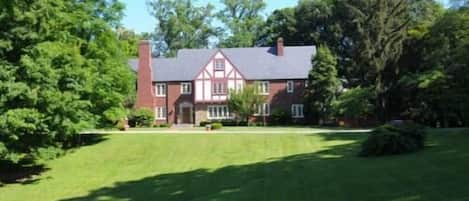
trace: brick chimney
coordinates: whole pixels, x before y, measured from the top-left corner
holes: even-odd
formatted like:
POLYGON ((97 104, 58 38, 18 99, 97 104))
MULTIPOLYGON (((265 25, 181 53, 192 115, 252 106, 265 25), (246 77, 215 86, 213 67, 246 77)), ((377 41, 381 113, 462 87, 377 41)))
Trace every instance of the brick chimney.
POLYGON ((139 56, 138 69, 137 94, 136 107, 139 108, 145 107, 148 108, 153 109, 153 100, 154 94, 153 83, 152 62, 151 46, 150 41, 144 40, 139 42, 139 56))
POLYGON ((284 41, 282 37, 279 37, 277 41, 277 56, 283 56, 284 54, 284 41))

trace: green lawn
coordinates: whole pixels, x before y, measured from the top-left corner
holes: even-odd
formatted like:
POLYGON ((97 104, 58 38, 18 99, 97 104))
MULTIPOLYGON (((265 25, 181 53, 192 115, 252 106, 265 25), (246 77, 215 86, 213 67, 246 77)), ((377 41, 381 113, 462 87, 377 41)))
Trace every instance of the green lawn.
POLYGON ((359 144, 367 134, 297 134, 293 135, 263 134, 210 134, 188 135, 180 134, 154 135, 150 134, 108 135, 105 140, 99 143, 81 148, 63 157, 47 163, 49 170, 44 172, 37 180, 23 184, 9 184, 0 188, 0 201, 49 201, 53 200, 72 201, 92 200, 173 201, 274 201, 278 200, 289 201, 310 200, 365 201, 369 200, 384 201, 413 201, 417 200, 432 201, 458 201, 469 200, 469 130, 438 130, 429 135, 429 147, 425 150, 414 154, 377 158, 362 158, 356 157, 359 144))

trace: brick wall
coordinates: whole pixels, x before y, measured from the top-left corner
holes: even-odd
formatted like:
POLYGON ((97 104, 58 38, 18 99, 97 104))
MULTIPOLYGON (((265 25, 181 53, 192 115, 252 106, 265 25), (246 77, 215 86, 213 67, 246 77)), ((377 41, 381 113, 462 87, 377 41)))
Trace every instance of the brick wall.
MULTIPOLYGON (((294 80, 294 89, 293 93, 287 93, 287 80, 269 80, 270 86, 269 94, 266 101, 270 104, 270 113, 276 110, 283 110, 290 114, 291 110, 291 104, 304 104, 305 82, 307 80, 294 80)), ((254 120, 260 122, 264 120, 264 117, 255 117, 254 120)), ((297 122, 301 122, 305 119, 296 119, 297 122)), ((269 120, 269 117, 266 117, 267 121, 269 120)), ((252 84, 253 82, 251 81, 248 83, 252 84)))
POLYGON ((178 123, 178 118, 180 121, 182 117, 179 116, 180 113, 179 108, 180 104, 185 103, 189 103, 193 104, 194 97, 193 94, 193 89, 191 94, 181 94, 181 82, 169 82, 167 83, 168 91, 168 121, 171 123, 178 123))
POLYGON ((194 97, 193 96, 194 93, 188 94, 181 94, 181 82, 177 81, 171 82, 162 82, 166 84, 167 92, 165 97, 154 97, 154 107, 166 107, 167 111, 167 121, 157 120, 156 123, 158 124, 165 123, 169 123, 173 124, 178 123, 178 119, 180 120, 182 117, 179 116, 180 108, 179 109, 180 104, 185 103, 193 104, 194 97))
POLYGON ((270 91, 269 95, 267 99, 271 105, 271 109, 279 108, 284 109, 290 110, 292 104, 303 104, 304 88, 305 84, 305 80, 294 80, 294 89, 293 93, 287 93, 287 80, 275 80, 270 82, 270 91))
MULTIPOLYGON (((154 107, 167 107, 167 121, 157 120, 156 124, 169 123, 176 124, 181 117, 179 117, 179 105, 184 102, 193 104, 193 115, 195 125, 196 124, 207 120, 207 105, 211 104, 198 104, 194 105, 193 103, 194 99, 194 91, 189 95, 181 94, 181 82, 166 82, 167 88, 167 93, 166 97, 154 97, 153 99, 154 107)), ((271 113, 276 110, 280 109, 290 113, 292 103, 293 104, 303 104, 305 84, 305 80, 294 80, 294 93, 287 93, 287 80, 270 80, 270 88, 269 95, 266 95, 267 101, 270 105, 271 113)), ((257 117, 253 119, 259 121, 263 121, 264 117, 257 117)), ((248 81, 248 84, 252 84, 254 81, 248 81)), ((304 119, 298 119, 299 123, 304 119)), ((267 122, 270 117, 266 117, 267 122)), ((153 91, 155 89, 153 84, 153 91)))

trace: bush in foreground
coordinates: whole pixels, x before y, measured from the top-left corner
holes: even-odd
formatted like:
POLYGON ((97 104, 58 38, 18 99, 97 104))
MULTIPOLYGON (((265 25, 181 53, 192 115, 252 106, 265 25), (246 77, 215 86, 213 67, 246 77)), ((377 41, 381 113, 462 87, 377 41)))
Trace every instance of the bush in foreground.
POLYGON ((359 156, 375 156, 390 155, 407 153, 414 152, 420 150, 424 148, 425 140, 426 133, 423 127, 415 124, 406 123, 401 125, 384 125, 373 130, 371 134, 368 138, 362 145, 362 149, 359 156))

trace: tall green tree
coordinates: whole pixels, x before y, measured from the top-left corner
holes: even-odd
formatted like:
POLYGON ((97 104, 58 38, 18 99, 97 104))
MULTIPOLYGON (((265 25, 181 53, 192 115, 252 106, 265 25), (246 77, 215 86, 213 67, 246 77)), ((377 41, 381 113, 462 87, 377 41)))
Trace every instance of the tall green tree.
POLYGON ((444 15, 445 9, 441 4, 432 0, 426 0, 422 1, 415 1, 411 6, 411 20, 407 32, 407 36, 403 45, 403 51, 392 71, 388 71, 385 75, 388 81, 392 83, 390 89, 390 98, 389 107, 390 115, 396 117, 418 119, 410 115, 414 109, 412 109, 418 100, 417 99, 420 89, 414 85, 408 85, 407 81, 415 82, 416 78, 415 75, 421 73, 424 66, 424 57, 426 53, 424 53, 426 37, 435 23, 444 15))
POLYGON ((250 47, 254 46, 258 35, 264 22, 260 12, 267 6, 263 0, 221 0, 224 7, 217 15, 220 20, 225 26, 228 30, 228 36, 222 38, 220 42, 220 46, 225 47, 250 47))
POLYGON ((176 55, 177 50, 184 48, 205 48, 209 46, 210 38, 217 35, 219 32, 216 28, 212 26, 212 21, 214 16, 213 11, 214 8, 211 4, 201 7, 194 5, 193 0, 153 0, 146 3, 150 6, 152 16, 155 17, 157 25, 153 35, 156 51, 161 55, 171 57, 176 55))
POLYGON ((86 1, 71 1, 59 0, 55 1, 39 0, 30 2, 20 1, 1 1, 0 14, 0 82, 0 145, 3 149, 0 160, 9 160, 17 162, 25 158, 31 158, 39 148, 53 146, 66 147, 71 136, 87 128, 106 125, 111 122, 103 114, 111 110, 124 110, 123 102, 133 91, 134 75, 129 69, 113 27, 118 18, 108 16, 122 16, 117 1, 92 0, 86 1))
POLYGON ((337 59, 332 53, 327 46, 321 46, 318 50, 316 56, 312 58, 312 68, 309 73, 308 78, 308 86, 306 92, 308 111, 312 117, 313 120, 317 122, 325 122, 329 118, 332 113, 331 109, 333 100, 338 92, 340 83, 337 74, 336 65, 337 67, 337 59))
POLYGON ((275 10, 267 19, 262 28, 256 40, 256 45, 274 45, 279 37, 283 37, 285 41, 289 43, 293 41, 297 40, 298 31, 296 25, 297 23, 295 13, 295 8, 285 8, 283 9, 275 10))
POLYGON ((386 1, 384 0, 341 0, 337 6, 336 13, 341 13, 344 20, 338 22, 343 30, 347 30, 344 35, 353 45, 350 50, 350 55, 353 60, 344 67, 350 69, 345 71, 351 77, 352 82, 355 78, 361 86, 374 86, 377 97, 376 104, 377 116, 382 122, 389 118, 388 113, 389 89, 390 87, 384 76, 386 72, 392 71, 398 58, 399 58, 402 52, 403 42, 406 36, 406 31, 410 21, 409 11, 410 5, 407 0, 386 1))
POLYGON ((238 118, 244 121, 248 122, 250 117, 257 112, 258 107, 257 106, 265 102, 265 96, 258 93, 258 86, 254 84, 255 85, 248 85, 241 89, 236 90, 232 89, 229 93, 228 104, 229 109, 236 114, 238 118))
POLYGON ((407 87, 416 89, 416 99, 409 112, 414 118, 436 125, 438 121, 441 126, 465 126, 469 125, 467 119, 469 116, 469 105, 466 100, 469 98, 469 87, 466 86, 469 81, 468 71, 469 67, 469 59, 466 58, 469 53, 469 24, 467 23, 469 19, 469 10, 465 9, 449 11, 431 27, 430 31, 424 38, 424 50, 421 69, 417 72, 408 75, 401 80, 407 87))
POLYGON ((138 56, 138 43, 142 40, 149 40, 150 38, 148 33, 146 33, 138 34, 131 30, 126 29, 121 27, 119 27, 116 31, 118 38, 118 39, 121 43, 121 48, 124 54, 126 55, 130 58, 137 58, 138 56))

